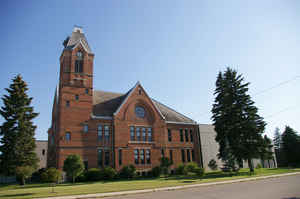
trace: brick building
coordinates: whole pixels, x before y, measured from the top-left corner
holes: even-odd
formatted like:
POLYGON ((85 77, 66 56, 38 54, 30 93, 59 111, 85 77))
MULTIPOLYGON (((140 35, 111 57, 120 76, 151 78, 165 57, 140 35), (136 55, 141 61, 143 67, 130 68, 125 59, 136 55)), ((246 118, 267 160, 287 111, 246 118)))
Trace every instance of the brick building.
POLYGON ((170 158, 174 163, 171 168, 177 167, 179 163, 193 161, 201 165, 200 137, 197 123, 191 119, 181 114, 161 103, 151 98, 138 81, 126 94, 101 91, 95 90, 93 86, 93 67, 94 55, 89 46, 81 28, 75 27, 71 36, 66 39, 64 43, 64 48, 60 57, 60 72, 59 83, 55 91, 54 102, 52 112, 52 121, 51 126, 48 131, 48 166, 53 166, 60 169, 63 167, 63 163, 66 157, 71 154, 79 154, 83 160, 86 168, 91 168, 109 166, 114 167, 117 171, 125 165, 134 164, 139 172, 147 171, 160 164, 159 159, 164 156, 170 158))

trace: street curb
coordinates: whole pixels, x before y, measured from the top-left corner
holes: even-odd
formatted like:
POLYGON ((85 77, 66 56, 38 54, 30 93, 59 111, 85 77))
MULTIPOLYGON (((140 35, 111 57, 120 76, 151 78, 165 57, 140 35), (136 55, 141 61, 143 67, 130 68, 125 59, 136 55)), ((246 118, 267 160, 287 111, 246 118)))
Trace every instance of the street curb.
POLYGON ((294 175, 299 175, 300 173, 300 172, 295 172, 293 173, 279 174, 267 176, 253 177, 240 179, 223 181, 217 182, 205 183, 189 185, 176 186, 172 187, 167 187, 150 189, 138 190, 127 191, 117 192, 102 193, 94 194, 77 195, 65 196, 52 197, 42 198, 38 198, 41 199, 76 199, 95 198, 108 197, 113 196, 117 196, 133 194, 146 193, 160 191, 168 191, 181 189, 199 187, 206 186, 219 185, 226 184, 249 181, 266 179, 271 178, 294 175))

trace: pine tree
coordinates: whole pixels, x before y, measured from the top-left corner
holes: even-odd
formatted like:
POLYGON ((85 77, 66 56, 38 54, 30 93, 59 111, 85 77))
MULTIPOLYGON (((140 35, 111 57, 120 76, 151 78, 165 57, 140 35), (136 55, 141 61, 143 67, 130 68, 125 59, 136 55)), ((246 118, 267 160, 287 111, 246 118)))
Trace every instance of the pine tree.
POLYGON ((287 126, 286 125, 285 130, 282 135, 282 148, 286 158, 287 164, 287 166, 296 166, 300 165, 300 137, 291 127, 287 126))
POLYGON ((287 162, 286 159, 284 151, 283 153, 282 142, 282 136, 278 127, 276 127, 275 129, 274 136, 274 140, 273 138, 274 143, 274 147, 277 163, 278 166, 280 167, 287 166, 287 162))
POLYGON ((282 143, 280 131, 278 127, 276 127, 275 130, 274 137, 273 142, 274 140, 274 146, 275 150, 278 149, 282 148, 281 147, 281 141, 282 143))
POLYGON ((2 97, 3 105, 0 110, 0 114, 5 120, 0 127, 0 134, 1 138, 0 143, 0 167, 4 174, 9 175, 16 175, 16 167, 30 166, 35 169, 37 167, 38 159, 34 151, 36 146, 34 136, 36 127, 32 121, 39 113, 35 113, 32 106, 30 106, 32 99, 27 94, 27 84, 23 81, 21 76, 17 75, 13 80, 12 84, 7 88, 5 89, 9 94, 2 97))
POLYGON ((263 139, 263 145, 261 150, 261 154, 260 156, 261 160, 266 160, 268 162, 269 166, 270 169, 270 160, 274 159, 273 158, 273 154, 272 149, 273 147, 272 140, 265 135, 263 139))
POLYGON ((216 95, 212 110, 213 115, 212 117, 214 126, 217 133, 216 140, 219 144, 219 157, 223 160, 228 156, 227 151, 230 150, 237 163, 241 160, 247 160, 251 172, 254 171, 252 159, 260 157, 264 144, 264 140, 262 136, 266 125, 262 118, 257 114, 258 110, 251 98, 249 94, 247 94, 249 83, 243 83, 244 79, 241 75, 238 75, 236 71, 228 68, 224 73, 220 72, 218 75, 216 83, 215 95, 216 95))

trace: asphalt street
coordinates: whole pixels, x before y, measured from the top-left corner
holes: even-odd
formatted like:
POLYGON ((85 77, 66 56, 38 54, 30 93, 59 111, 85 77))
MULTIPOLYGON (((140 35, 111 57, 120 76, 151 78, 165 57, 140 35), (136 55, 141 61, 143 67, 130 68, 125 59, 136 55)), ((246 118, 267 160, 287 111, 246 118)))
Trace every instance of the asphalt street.
POLYGON ((216 185, 204 187, 191 188, 178 190, 166 191, 161 191, 142 194, 138 194, 121 196, 109 197, 105 197, 105 199, 300 199, 300 175, 294 175, 292 176, 288 176, 252 181, 236 183, 220 185, 216 185))

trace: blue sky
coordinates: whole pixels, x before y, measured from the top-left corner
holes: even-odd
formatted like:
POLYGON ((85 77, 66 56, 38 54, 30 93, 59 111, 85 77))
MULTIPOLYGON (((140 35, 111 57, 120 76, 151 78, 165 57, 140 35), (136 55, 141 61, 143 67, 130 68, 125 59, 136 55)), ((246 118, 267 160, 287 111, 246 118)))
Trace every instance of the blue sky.
POLYGON ((47 139, 47 130, 50 126, 54 89, 58 82, 59 58, 63 48, 62 42, 72 31, 74 25, 82 25, 88 41, 95 55, 94 68, 94 89, 118 92, 127 92, 139 80, 150 96, 201 123, 210 123, 210 112, 214 97, 215 82, 217 74, 229 65, 243 75, 246 81, 251 83, 249 92, 267 123, 266 132, 271 137, 277 125, 282 131, 285 125, 289 125, 296 130, 300 131, 299 117, 300 113, 300 94, 299 90, 300 76, 300 2, 295 0, 277 1, 208 1, 141 0, 84 1, 69 0, 59 1, 29 1, 1 1, 0 14, 1 40, 0 51, 1 68, 0 95, 5 94, 4 88, 8 87, 13 77, 19 72, 29 84, 29 95, 34 98, 33 105, 40 114, 35 123, 38 127, 36 134, 37 139, 47 139))

